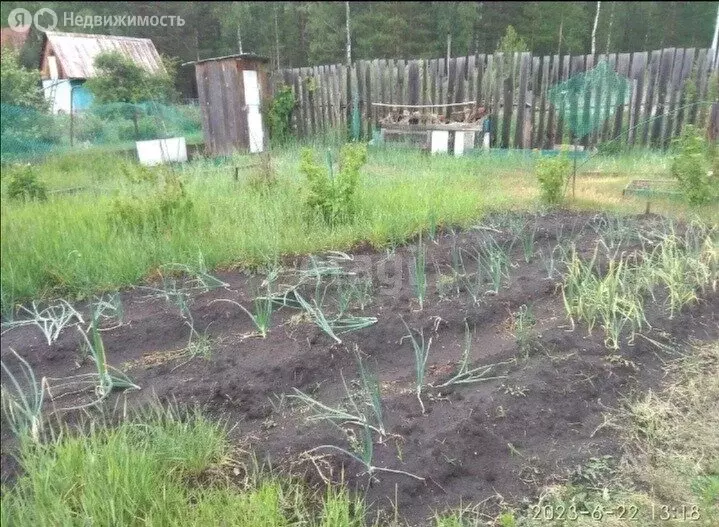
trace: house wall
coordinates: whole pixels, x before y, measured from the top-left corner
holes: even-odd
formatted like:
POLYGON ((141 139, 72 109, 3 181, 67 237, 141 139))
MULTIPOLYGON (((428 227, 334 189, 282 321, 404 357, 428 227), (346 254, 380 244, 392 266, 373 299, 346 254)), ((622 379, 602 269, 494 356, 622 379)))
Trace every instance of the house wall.
POLYGON ((92 102, 92 94, 83 85, 84 81, 79 80, 57 79, 46 79, 42 81, 43 90, 45 97, 51 104, 51 110, 53 114, 57 114, 62 113, 69 114, 71 110, 76 113, 88 109, 92 102))
POLYGON ((42 82, 45 98, 51 103, 51 110, 53 114, 64 113, 69 115, 71 108, 71 84, 70 80, 64 79, 45 79, 42 82))

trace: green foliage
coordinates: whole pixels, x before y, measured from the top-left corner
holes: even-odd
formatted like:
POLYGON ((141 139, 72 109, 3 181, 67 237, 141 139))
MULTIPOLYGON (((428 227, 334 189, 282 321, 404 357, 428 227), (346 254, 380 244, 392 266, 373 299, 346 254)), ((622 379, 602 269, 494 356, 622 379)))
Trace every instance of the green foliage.
POLYGON ((41 201, 47 199, 47 187, 40 179, 36 169, 30 165, 22 165, 14 168, 9 178, 7 190, 9 198, 17 200, 39 200, 41 201))
POLYGON ((268 115, 268 125, 270 137, 275 145, 283 144, 290 138, 291 132, 291 118, 295 103, 294 95, 291 86, 282 86, 276 92, 274 97, 269 106, 268 115))
POLYGON ((675 139, 675 147, 678 153, 672 158, 671 173, 678 181, 690 204, 695 205, 700 205, 710 202, 715 196, 718 182, 716 172, 713 176, 709 175, 709 150, 702 134, 693 125, 686 125, 679 138, 675 139))
POLYGON ((601 143, 597 145, 597 151, 598 155, 603 156, 615 156, 620 154, 624 151, 624 146, 620 140, 609 140, 601 143))
POLYGON ((168 101, 174 96, 174 68, 173 63, 168 62, 164 63, 165 71, 159 74, 152 74, 137 64, 131 59, 118 52, 105 52, 98 55, 95 60, 96 76, 87 80, 86 85, 93 95, 97 103, 108 103, 115 102, 134 103, 151 100, 168 101))
POLYGON ((355 503, 340 491, 327 498, 321 511, 310 511, 310 494, 295 484, 252 472, 247 473, 247 486, 231 485, 220 478, 211 483, 203 476, 213 472, 228 458, 231 449, 225 429, 194 412, 182 417, 169 410, 156 409, 123 421, 115 427, 96 423, 84 433, 63 428, 45 443, 37 445, 26 441, 19 447, 23 471, 13 486, 2 492, 2 525, 218 525, 279 527, 299 518, 313 519, 321 514, 348 519, 347 526, 354 525, 354 514, 362 515, 362 507, 354 508, 355 503))
POLYGON ((537 177, 540 187, 542 198, 544 202, 550 205, 558 204, 562 198, 563 187, 567 176, 569 172, 570 165, 567 157, 562 155, 555 157, 543 158, 538 161, 536 171, 537 177))
POLYGON ((307 178, 309 194, 306 203, 310 211, 321 216, 327 224, 332 226, 342 223, 352 222, 357 212, 357 191, 359 184, 359 170, 365 164, 367 157, 366 145, 360 144, 345 144, 340 151, 340 164, 338 177, 333 177, 331 162, 327 170, 322 168, 316 163, 312 150, 304 149, 301 153, 300 170, 307 178))
POLYGON ((500 40, 497 51, 509 56, 513 56, 514 54, 529 51, 525 41, 516 31, 512 25, 508 25, 504 35, 500 40))
POLYGON ((41 86, 39 70, 26 69, 20 65, 18 53, 9 47, 2 47, 1 55, 2 67, 0 71, 0 104, 18 106, 43 111, 47 109, 47 104, 41 86))
MULTIPOLYGON (((150 192, 134 193, 127 197, 118 197, 114 199, 109 211, 109 220, 114 227, 119 230, 125 229, 141 232, 146 229, 152 232, 170 231, 176 229, 180 230, 196 224, 198 220, 192 199, 187 195, 182 182, 177 175, 167 170, 162 172, 162 179, 160 187, 150 192)), ((150 169, 143 167, 125 177, 134 178, 137 183, 146 182, 155 183, 159 177, 150 169)))

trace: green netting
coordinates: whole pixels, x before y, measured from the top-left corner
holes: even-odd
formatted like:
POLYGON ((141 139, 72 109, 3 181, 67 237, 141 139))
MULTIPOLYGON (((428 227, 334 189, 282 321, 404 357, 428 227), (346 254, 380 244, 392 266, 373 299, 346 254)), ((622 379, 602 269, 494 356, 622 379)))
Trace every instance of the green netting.
POLYGON ((51 154, 82 148, 134 149, 134 141, 183 136, 190 143, 199 143, 202 139, 200 108, 196 105, 166 105, 153 102, 135 104, 125 103, 98 104, 73 115, 44 113, 33 109, 4 104, 0 105, 0 159, 1 163, 27 161, 51 154))
POLYGON ((549 99, 577 138, 582 138, 598 128, 605 121, 614 114, 618 106, 628 104, 631 93, 631 80, 615 72, 606 61, 601 61, 596 67, 591 70, 575 75, 566 81, 553 87, 549 91, 549 99))

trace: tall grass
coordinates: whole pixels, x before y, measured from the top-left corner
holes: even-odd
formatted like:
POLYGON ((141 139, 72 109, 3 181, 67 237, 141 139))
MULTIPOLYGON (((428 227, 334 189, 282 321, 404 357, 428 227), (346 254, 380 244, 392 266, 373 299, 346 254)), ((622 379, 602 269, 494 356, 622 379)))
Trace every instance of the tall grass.
MULTIPOLYGON (((136 284, 166 262, 190 263, 200 251, 209 269, 237 264, 251 266, 270 261, 280 254, 305 254, 331 249, 345 249, 362 240, 377 246, 402 242, 434 225, 469 226, 485 212, 498 209, 524 208, 533 203, 537 190, 532 173, 534 158, 522 155, 449 157, 441 156, 425 157, 417 152, 404 150, 371 150, 368 163, 362 170, 358 199, 358 216, 356 222, 332 228, 321 222, 307 222, 303 209, 304 181, 298 171, 299 148, 289 147, 272 155, 279 181, 268 194, 253 190, 244 171, 239 181, 234 181, 234 167, 248 164, 248 159, 240 155, 221 163, 202 158, 177 168, 196 221, 177 220, 166 229, 118 229, 109 217, 116 199, 130 199, 134 188, 119 172, 140 170, 128 160, 111 154, 63 157, 40 166, 41 178, 49 183, 50 188, 83 187, 78 193, 55 193, 45 202, 11 202, 3 190, 0 211, 0 287, 4 313, 10 312, 6 304, 25 303, 32 298, 53 297, 70 293, 88 295, 136 284)), ((620 159, 611 163, 625 168, 626 176, 605 181, 598 177, 579 182, 577 205, 584 207, 608 206, 643 211, 644 201, 629 199, 621 201, 621 189, 630 179, 668 165, 656 155, 620 159)), ((714 219, 719 216, 708 207, 705 213, 714 219)), ((653 209, 663 213, 661 201, 653 209)))
MULTIPOLYGON (((1 211, 1 283, 4 303, 25 302, 29 299, 72 293, 88 294, 135 284, 166 262, 190 263, 200 251, 209 269, 235 264, 253 266, 272 260, 279 254, 315 253, 330 249, 342 249, 364 240, 377 246, 404 241, 428 226, 428 218, 445 225, 469 225, 489 206, 502 206, 510 203, 505 184, 496 185, 491 167, 481 168, 478 175, 476 161, 439 158, 426 159, 412 152, 373 152, 363 172, 358 197, 358 217, 354 223, 331 228, 322 222, 308 222, 303 209, 304 181, 298 171, 298 150, 288 149, 276 155, 274 161, 279 175, 278 183, 269 194, 253 191, 243 174, 238 183, 234 179, 234 166, 247 164, 247 160, 239 157, 219 165, 207 160, 198 160, 178 169, 187 196, 191 199, 197 222, 179 221, 166 230, 138 229, 117 229, 109 219, 115 198, 129 198, 134 189, 112 166, 128 162, 108 159, 101 164, 107 176, 98 182, 87 171, 72 176, 85 182, 88 189, 76 194, 54 194, 45 202, 12 203, 3 196, 1 211)), ((529 194, 519 200, 529 204, 529 194)), ((64 167, 72 171, 74 163, 64 167)))
POLYGON ((235 485, 218 469, 229 460, 231 447, 224 428, 195 413, 182 418, 172 411, 155 410, 150 414, 122 422, 115 428, 96 425, 83 432, 64 430, 48 442, 40 444, 22 443, 20 457, 24 470, 13 487, 2 492, 2 525, 54 526, 59 525, 150 525, 183 526, 229 525, 243 527, 278 527, 293 524, 350 526, 357 525, 364 512, 362 502, 351 499, 342 488, 329 491, 319 509, 315 507, 311 494, 297 483, 249 469, 243 485, 235 485))

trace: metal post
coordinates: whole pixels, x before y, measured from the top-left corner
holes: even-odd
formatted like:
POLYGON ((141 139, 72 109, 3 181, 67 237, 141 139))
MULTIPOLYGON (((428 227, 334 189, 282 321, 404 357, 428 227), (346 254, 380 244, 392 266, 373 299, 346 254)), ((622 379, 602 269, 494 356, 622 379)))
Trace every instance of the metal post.
POLYGON ((70 144, 72 148, 74 145, 74 89, 77 87, 71 85, 70 92, 70 144))
POLYGON ((575 198, 576 182, 577 157, 578 138, 576 137, 575 136, 574 147, 574 152, 573 171, 572 194, 573 199, 575 198))

